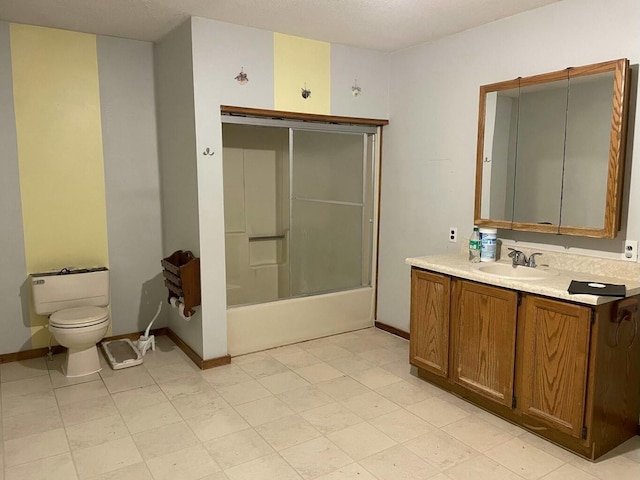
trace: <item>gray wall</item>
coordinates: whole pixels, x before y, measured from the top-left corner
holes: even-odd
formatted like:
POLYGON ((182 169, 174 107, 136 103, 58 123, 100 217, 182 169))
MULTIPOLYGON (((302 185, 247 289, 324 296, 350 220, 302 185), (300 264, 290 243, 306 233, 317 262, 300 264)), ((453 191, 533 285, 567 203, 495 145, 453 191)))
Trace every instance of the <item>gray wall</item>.
MULTIPOLYGON (((163 250, 166 257, 176 250, 191 250, 196 256, 200 256, 198 205, 198 177, 196 155, 193 73, 193 64, 191 48, 191 22, 186 22, 154 46, 156 101, 162 199, 162 222, 163 250)), ((187 322, 179 317, 175 309, 169 309, 169 326, 175 333, 203 358, 203 333, 201 308, 197 308, 195 315, 187 322)))
POLYGON ((164 301, 163 310, 153 327, 166 326, 167 297, 161 274, 162 245, 158 159, 157 151, 153 67, 153 47, 151 43, 99 36, 97 42, 105 179, 109 259, 111 274, 111 309, 113 334, 124 334, 144 330, 153 317, 160 301, 164 301))
MULTIPOLYGON (((109 257, 111 273, 111 306, 113 334, 133 333, 144 329, 154 314, 160 300, 166 300, 166 292, 162 285, 160 260, 163 256, 160 215, 160 194, 155 116, 152 43, 98 36, 97 41, 105 179, 109 257)), ((32 349, 29 311, 29 291, 27 280, 14 109, 9 30, 9 23, 0 22, 0 146, 0 222, 2 229, 0 240, 0 354, 32 349)), ((166 326, 166 319, 161 317, 154 326, 166 326)))
POLYGON ((31 348, 28 290, 26 282, 26 271, 19 176, 13 96, 11 58, 9 36, 9 23, 0 22, 0 206, 0 221, 2 232, 0 236, 0 309, 0 354, 13 352, 31 348))

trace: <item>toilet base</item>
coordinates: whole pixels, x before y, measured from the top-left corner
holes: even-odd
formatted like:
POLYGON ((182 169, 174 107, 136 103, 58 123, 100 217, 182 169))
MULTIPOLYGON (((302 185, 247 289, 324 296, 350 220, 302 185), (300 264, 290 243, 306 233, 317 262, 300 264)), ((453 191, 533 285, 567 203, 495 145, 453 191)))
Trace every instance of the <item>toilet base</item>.
POLYGON ((71 378, 80 377, 93 374, 102 370, 99 357, 98 351, 95 345, 83 348, 68 348, 66 360, 62 366, 63 372, 67 378, 71 378))

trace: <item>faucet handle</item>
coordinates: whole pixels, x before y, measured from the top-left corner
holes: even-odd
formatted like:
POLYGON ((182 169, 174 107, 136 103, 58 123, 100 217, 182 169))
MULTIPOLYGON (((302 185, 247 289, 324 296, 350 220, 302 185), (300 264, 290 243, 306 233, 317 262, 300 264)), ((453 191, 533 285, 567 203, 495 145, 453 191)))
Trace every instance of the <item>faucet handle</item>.
POLYGON ((508 255, 508 257, 512 258, 522 254, 522 252, 516 249, 509 247, 508 246, 508 250, 510 250, 510 252, 508 255))
POLYGON ((535 268, 537 265, 535 259, 536 256, 540 256, 543 255, 542 253, 538 252, 536 253, 534 253, 530 254, 528 262, 528 267, 535 268))

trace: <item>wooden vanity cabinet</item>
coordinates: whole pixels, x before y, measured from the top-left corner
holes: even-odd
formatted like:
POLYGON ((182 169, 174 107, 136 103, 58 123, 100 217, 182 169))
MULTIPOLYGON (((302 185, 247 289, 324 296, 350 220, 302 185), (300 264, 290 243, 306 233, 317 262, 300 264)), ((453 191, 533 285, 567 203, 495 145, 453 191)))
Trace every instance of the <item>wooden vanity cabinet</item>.
POLYGON ((465 280, 413 267, 412 271, 410 349, 410 363, 416 366, 420 377, 520 426, 589 459, 595 459, 635 435, 640 414, 640 333, 638 329, 640 295, 595 306, 577 304, 465 280))

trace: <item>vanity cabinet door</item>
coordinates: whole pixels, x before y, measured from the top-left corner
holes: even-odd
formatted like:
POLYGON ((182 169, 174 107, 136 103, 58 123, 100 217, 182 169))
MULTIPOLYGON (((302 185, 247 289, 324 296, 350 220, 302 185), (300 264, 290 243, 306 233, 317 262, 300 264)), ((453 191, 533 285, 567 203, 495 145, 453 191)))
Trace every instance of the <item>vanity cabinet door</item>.
POLYGON ((518 327, 518 345, 520 362, 517 398, 517 407, 523 415, 532 417, 576 438, 580 438, 582 434, 586 396, 591 318, 591 308, 528 295, 524 299, 518 327))
POLYGON ((515 357, 516 323, 518 296, 517 292, 456 279, 453 286, 452 309, 453 350, 452 355, 452 380, 456 383, 502 405, 512 406, 515 357))
POLYGON ((449 333, 450 277, 413 268, 411 282, 410 347, 410 363, 437 375, 446 378, 448 373, 449 333))

